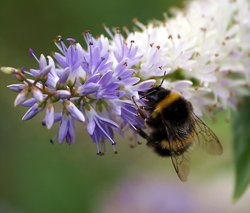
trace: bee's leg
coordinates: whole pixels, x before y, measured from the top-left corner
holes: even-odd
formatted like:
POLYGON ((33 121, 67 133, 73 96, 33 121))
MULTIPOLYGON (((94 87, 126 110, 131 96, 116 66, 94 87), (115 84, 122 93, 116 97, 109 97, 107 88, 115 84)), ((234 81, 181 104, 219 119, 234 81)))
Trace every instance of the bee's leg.
POLYGON ((136 127, 136 132, 143 138, 147 140, 149 140, 149 136, 143 129, 136 127))
POLYGON ((144 106, 140 107, 140 105, 139 107, 134 98, 136 97, 134 96, 133 95, 132 99, 137 109, 138 114, 141 118, 145 120, 148 116, 146 114, 143 109, 144 109, 144 106))
POLYGON ((141 109, 148 111, 153 110, 153 107, 149 106, 140 106, 140 110, 141 109))

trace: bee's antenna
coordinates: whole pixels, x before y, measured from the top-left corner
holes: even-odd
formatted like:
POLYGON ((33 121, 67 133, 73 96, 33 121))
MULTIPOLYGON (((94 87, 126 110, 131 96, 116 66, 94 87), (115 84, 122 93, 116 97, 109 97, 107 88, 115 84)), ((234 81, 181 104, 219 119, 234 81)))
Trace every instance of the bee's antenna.
POLYGON ((132 96, 132 100, 137 108, 138 110, 139 108, 139 107, 135 100, 135 96, 132 96))
POLYGON ((165 81, 166 72, 165 70, 163 78, 159 86, 157 87, 161 87, 164 81, 165 81))
MULTIPOLYGON (((161 87, 165 79, 166 73, 166 72, 165 70, 163 78, 160 84, 160 85, 154 87, 161 87)), ((154 93, 154 91, 150 91, 152 92, 149 92, 146 94, 140 97, 140 99, 142 99, 148 95, 152 93, 154 93)), ((134 102, 134 99, 133 100, 134 102)))

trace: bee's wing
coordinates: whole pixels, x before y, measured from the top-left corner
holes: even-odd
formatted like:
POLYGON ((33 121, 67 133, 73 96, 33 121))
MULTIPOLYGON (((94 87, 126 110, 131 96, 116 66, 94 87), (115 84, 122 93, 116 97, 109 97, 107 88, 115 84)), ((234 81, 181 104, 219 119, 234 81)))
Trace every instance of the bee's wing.
POLYGON ((217 137, 209 127, 197 116, 193 113, 192 117, 193 117, 195 124, 195 135, 198 143, 200 147, 201 147, 209 153, 214 155, 218 155, 222 154, 223 150, 222 146, 217 137))
MULTIPOLYGON (((175 150, 184 150, 186 146, 187 145, 183 143, 181 139, 177 142, 177 143, 172 140, 172 136, 168 138, 169 143, 169 147, 171 152, 171 157, 172 163, 177 174, 181 181, 185 182, 187 180, 190 169, 190 159, 188 150, 187 150, 183 153, 179 153, 175 150), (175 143, 176 144, 174 145, 179 147, 177 149, 173 147, 173 143, 175 143)), ((164 120, 164 124, 166 128, 166 130, 170 136, 173 135, 176 137, 174 138, 178 138, 178 135, 172 126, 165 121, 164 120)))
POLYGON ((186 152, 180 155, 178 155, 172 154, 171 157, 172 163, 178 176, 180 179, 180 180, 184 182, 187 181, 188 176, 190 169, 190 158, 188 153, 186 152))

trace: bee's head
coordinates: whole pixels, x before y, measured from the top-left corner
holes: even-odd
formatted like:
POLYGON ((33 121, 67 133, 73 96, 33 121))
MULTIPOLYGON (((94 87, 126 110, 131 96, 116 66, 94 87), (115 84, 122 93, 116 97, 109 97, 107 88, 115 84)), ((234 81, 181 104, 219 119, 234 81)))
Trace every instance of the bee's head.
POLYGON ((164 87, 156 86, 158 87, 154 87, 148 90, 143 92, 139 92, 139 96, 140 95, 142 99, 146 100, 148 103, 148 105, 153 106, 170 94, 171 91, 163 88, 164 87))

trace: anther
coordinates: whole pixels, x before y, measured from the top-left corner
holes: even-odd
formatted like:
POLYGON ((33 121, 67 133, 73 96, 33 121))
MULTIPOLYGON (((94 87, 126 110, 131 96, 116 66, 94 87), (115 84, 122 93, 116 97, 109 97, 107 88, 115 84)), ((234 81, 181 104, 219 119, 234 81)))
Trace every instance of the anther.
POLYGON ((207 28, 203 27, 202 27, 199 29, 203 32, 206 32, 207 30, 207 28))
POLYGON ((56 36, 56 38, 54 40, 55 43, 58 43, 63 41, 63 39, 61 35, 60 35, 56 36))
POLYGON ((35 59, 39 64, 39 60, 35 54, 32 48, 29 48, 29 52, 30 56, 35 58, 35 59))
POLYGON ((97 152, 98 157, 99 156, 102 156, 102 152, 97 152))
POLYGON ((73 44, 76 43, 76 39, 72 38, 67 38, 66 40, 71 43, 73 44))
POLYGON ((116 30, 116 33, 120 34, 121 32, 119 27, 116 27, 115 32, 116 30))
POLYGON ((133 23, 135 24, 139 22, 138 18, 133 18, 132 20, 132 24, 133 23))
POLYGON ((23 67, 22 66, 20 70, 22 74, 25 74, 25 68, 23 67))
POLYGON ((132 40, 130 41, 129 54, 131 52, 132 48, 132 47, 135 42, 136 41, 132 40))

